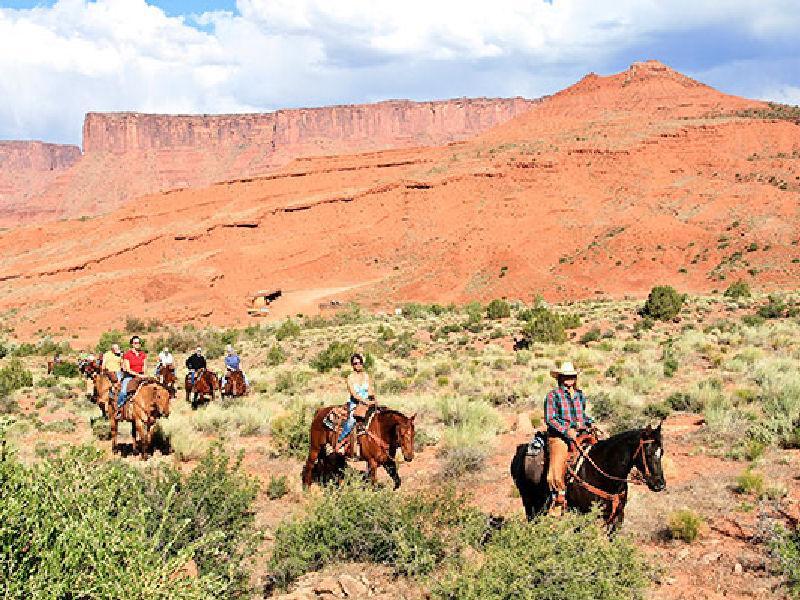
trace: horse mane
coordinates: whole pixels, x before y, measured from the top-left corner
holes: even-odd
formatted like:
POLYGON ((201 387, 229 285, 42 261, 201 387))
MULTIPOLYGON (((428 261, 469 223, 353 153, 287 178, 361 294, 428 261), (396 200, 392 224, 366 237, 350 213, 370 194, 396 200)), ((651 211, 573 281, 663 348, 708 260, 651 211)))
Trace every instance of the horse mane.
POLYGON ((622 443, 629 444, 637 443, 645 430, 643 427, 639 429, 629 430, 614 435, 606 439, 598 441, 594 446, 599 449, 616 445, 622 443))
POLYGON ((380 413, 386 414, 392 416, 397 416, 407 420, 408 418, 403 413, 398 410, 394 409, 384 406, 378 406, 377 408, 380 413))

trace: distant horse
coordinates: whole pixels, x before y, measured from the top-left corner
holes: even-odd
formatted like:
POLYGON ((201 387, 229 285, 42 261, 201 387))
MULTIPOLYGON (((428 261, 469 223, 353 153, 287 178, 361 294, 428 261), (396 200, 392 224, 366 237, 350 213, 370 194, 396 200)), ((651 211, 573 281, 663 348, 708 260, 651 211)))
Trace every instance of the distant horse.
POLYGON ((210 400, 214 402, 214 391, 220 389, 219 379, 216 374, 207 369, 201 369, 195 373, 194 385, 191 382, 191 374, 187 373, 185 380, 186 401, 191 403, 194 410, 197 406, 200 400, 204 400, 206 396, 210 396, 210 400))
POLYGON ((87 359, 81 359, 78 364, 78 368, 81 374, 85 377, 91 379, 96 374, 102 370, 102 368, 98 360, 94 359, 91 360, 87 359))
POLYGON ((158 375, 158 379, 161 384, 169 390, 171 399, 176 397, 176 389, 175 385, 177 380, 176 375, 176 370, 174 365, 161 365, 158 375))
POLYGON ((240 370, 236 370, 232 371, 228 371, 225 376, 225 383, 221 390, 221 395, 224 399, 225 396, 232 397, 238 397, 246 395, 248 391, 243 372, 240 370))
MULTIPOLYGON (((661 461, 663 449, 660 423, 656 429, 650 427, 624 432, 594 444, 579 462, 576 470, 571 465, 568 471, 566 497, 568 507, 587 513, 594 502, 603 506, 603 515, 610 532, 623 525, 630 471, 635 467, 641 474, 649 489, 656 492, 662 491, 666 486, 661 461)), ((519 491, 528 520, 545 511, 550 497, 550 491, 546 480, 547 462, 535 464, 533 460, 545 460, 541 455, 535 457, 527 456, 527 444, 520 444, 510 466, 512 476, 519 491)))
POLYGON ((117 374, 108 371, 104 369, 101 369, 92 376, 93 388, 92 400, 97 404, 104 418, 109 418, 109 411, 114 410, 116 405, 116 386, 118 385, 117 374))
MULTIPOLYGON (((368 426, 366 432, 358 436, 358 440, 360 448, 359 459, 368 463, 368 475, 373 483, 377 483, 377 468, 383 466, 392 479, 396 490, 401 484, 401 479, 398 473, 395 458, 397 450, 401 449, 405 460, 410 462, 414 455, 414 415, 410 418, 395 410, 382 407, 378 407, 372 417, 367 417, 368 426)), ((337 407, 324 407, 317 410, 311 424, 309 453, 302 474, 303 487, 311 486, 315 464, 328 462, 328 454, 326 447, 335 448, 339 431, 329 429, 324 422, 329 413, 337 407)))
POLYGON ((152 443, 153 427, 159 417, 168 417, 170 413, 170 394, 168 389, 155 380, 150 378, 139 381, 134 393, 127 401, 122 409, 120 419, 117 418, 117 412, 113 407, 109 412, 109 418, 111 430, 112 453, 118 452, 117 437, 119 420, 132 422, 132 435, 134 439, 134 449, 139 451, 141 460, 147 460, 148 451, 152 451, 152 443))

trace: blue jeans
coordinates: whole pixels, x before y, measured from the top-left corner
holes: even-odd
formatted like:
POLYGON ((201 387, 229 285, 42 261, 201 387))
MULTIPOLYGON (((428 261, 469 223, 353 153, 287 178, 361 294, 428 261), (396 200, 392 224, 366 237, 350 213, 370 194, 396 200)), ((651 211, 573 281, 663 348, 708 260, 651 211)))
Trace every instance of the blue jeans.
POLYGON ((357 403, 350 399, 347 404, 348 408, 348 417, 343 426, 342 431, 338 439, 337 443, 341 443, 351 432, 354 426, 356 421, 353 413, 357 403))
POLYGON ((126 376, 121 382, 120 389, 117 401, 117 407, 120 408, 124 405, 126 398, 126 392, 125 392, 128 382, 134 378, 130 376, 126 376))

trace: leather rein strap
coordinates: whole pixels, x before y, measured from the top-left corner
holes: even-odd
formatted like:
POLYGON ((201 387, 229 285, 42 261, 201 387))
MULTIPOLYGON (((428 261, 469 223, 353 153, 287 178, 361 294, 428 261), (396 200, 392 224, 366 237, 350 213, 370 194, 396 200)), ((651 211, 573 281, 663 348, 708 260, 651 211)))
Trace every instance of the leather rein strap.
MULTIPOLYGON (((620 508, 627 496, 627 490, 617 493, 609 493, 587 482, 578 475, 572 465, 567 465, 568 470, 573 479, 582 487, 591 493, 610 503, 611 507, 610 513, 606 520, 607 525, 615 521, 620 508)), ((609 479, 615 481, 629 483, 634 483, 634 481, 626 478, 621 478, 609 475, 599 468, 579 444, 576 444, 580 453, 600 474, 609 479)), ((633 461, 641 453, 645 473, 645 477, 649 477, 650 473, 644 453, 644 446, 655 441, 640 439, 637 449, 633 456, 633 461)))

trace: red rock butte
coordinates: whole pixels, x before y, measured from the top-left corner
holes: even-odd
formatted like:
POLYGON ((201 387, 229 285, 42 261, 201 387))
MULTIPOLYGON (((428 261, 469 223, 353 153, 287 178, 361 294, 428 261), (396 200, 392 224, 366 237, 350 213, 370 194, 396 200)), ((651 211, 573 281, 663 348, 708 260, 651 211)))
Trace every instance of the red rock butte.
MULTIPOLYGON (((441 144, 472 137, 529 109, 533 101, 518 98, 507 99, 467 98, 432 102, 390 101, 367 105, 350 105, 319 108, 280 110, 272 113, 217 115, 159 115, 135 113, 88 113, 83 126, 83 157, 75 146, 46 145, 51 154, 69 155, 73 160, 52 161, 50 169, 29 169, 23 178, 15 165, 25 163, 25 143, 15 142, 17 159, 1 169, 17 175, 0 179, 0 226, 58 218, 90 216, 110 211, 137 196, 171 189, 204 186, 221 180, 267 173, 298 157, 441 144)), ((29 162, 43 165, 41 143, 30 143, 29 162)))
MULTIPOLYGON (((322 300, 355 300, 375 309, 388 309, 403 301, 457 302, 505 297, 527 300, 540 293, 550 300, 644 296, 656 284, 670 284, 686 292, 709 292, 742 278, 758 288, 796 287, 799 281, 800 115, 796 109, 726 95, 652 60, 607 77, 589 75, 570 88, 535 103, 514 100, 516 116, 460 141, 436 142, 420 127, 401 147, 352 151, 341 137, 325 138, 322 122, 342 123, 335 113, 281 131, 287 146, 321 144, 318 155, 280 159, 259 175, 250 172, 224 182, 149 195, 98 217, 17 227, 0 235, 0 310, 9 311, 19 336, 48 328, 86 336, 120 325, 127 315, 179 323, 248 324, 246 295, 256 290, 281 288, 286 293, 275 305, 273 317, 315 310, 322 300)), ((97 154, 155 152, 155 121, 121 114, 96 127, 87 119, 97 154)), ((227 148, 236 148, 238 135, 216 126, 197 132, 187 117, 164 133, 163 143, 208 144, 223 137, 227 148)), ((112 177, 116 183, 140 176, 144 167, 133 163, 112 177)), ((387 116, 378 129, 400 134, 402 119, 387 116)), ((450 139, 465 136, 463 127, 443 128, 436 135, 450 139)), ((372 138, 365 123, 358 139, 372 138)))

